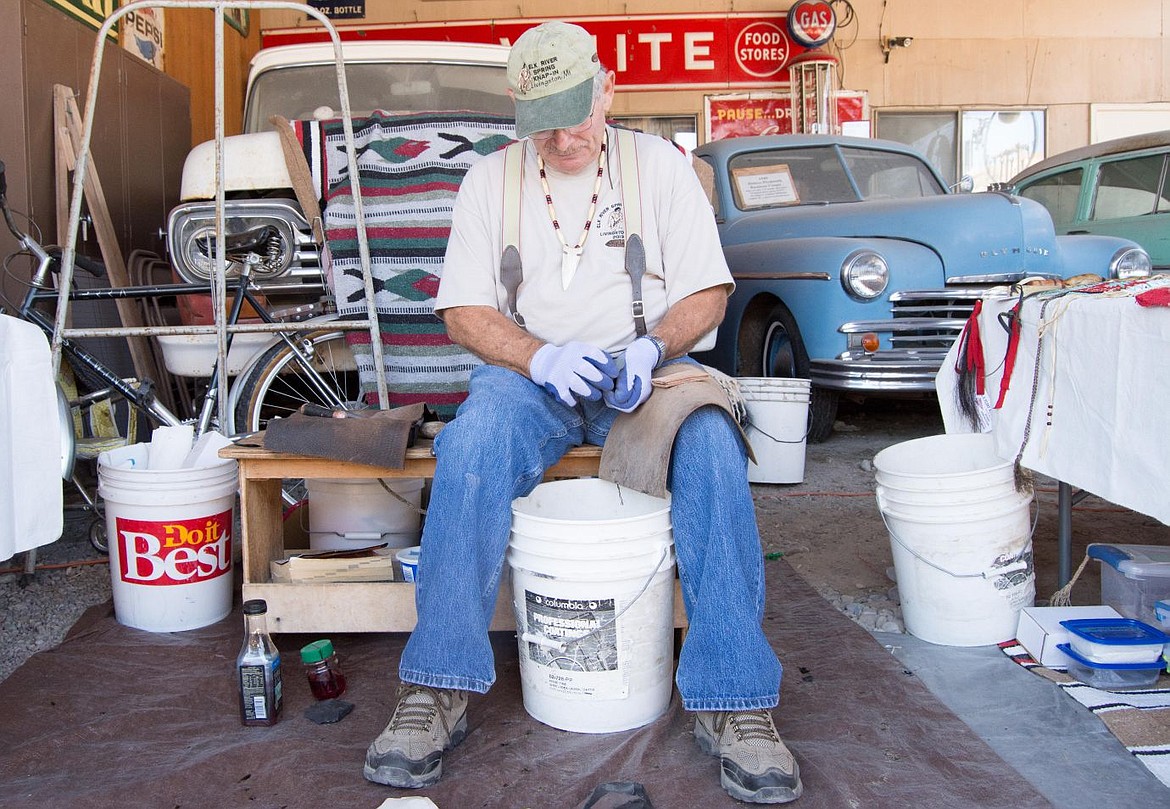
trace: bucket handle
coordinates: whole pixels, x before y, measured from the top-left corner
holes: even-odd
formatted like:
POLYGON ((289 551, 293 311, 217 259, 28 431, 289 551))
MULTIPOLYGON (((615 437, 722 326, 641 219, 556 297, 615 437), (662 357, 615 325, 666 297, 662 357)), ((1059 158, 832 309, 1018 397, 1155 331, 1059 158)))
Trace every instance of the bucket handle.
POLYGON ((526 628, 520 635, 521 640, 563 652, 567 651, 568 645, 579 643, 616 623, 619 618, 634 605, 639 598, 646 592, 653 580, 669 557, 671 550, 671 544, 666 544, 663 549, 663 553, 655 567, 638 592, 613 618, 578 637, 559 641, 551 639, 545 636, 528 632, 526 628))
MULTIPOLYGON (((1011 560, 1005 566, 996 568, 992 571, 985 571, 974 573, 956 573, 924 557, 914 549, 900 539, 890 525, 883 510, 879 508, 879 512, 891 538, 913 556, 928 566, 955 578, 982 578, 986 580, 991 578, 1026 571, 1030 565, 1023 557, 1027 549, 1027 545, 1011 560)), ((1032 539, 1039 519, 1039 504, 1036 502, 1036 511, 1029 533, 1029 543, 1032 539)))
POLYGON ((782 444, 800 444, 805 443, 812 427, 811 418, 806 420, 806 430, 804 434, 800 439, 794 440, 781 439, 771 435, 754 422, 749 417, 745 419, 744 427, 745 431, 749 428, 754 430, 775 443, 782 444))
POLYGON ((385 479, 381 478, 376 479, 383 490, 410 510, 416 512, 420 515, 425 517, 427 512, 426 509, 416 506, 388 485, 385 479))

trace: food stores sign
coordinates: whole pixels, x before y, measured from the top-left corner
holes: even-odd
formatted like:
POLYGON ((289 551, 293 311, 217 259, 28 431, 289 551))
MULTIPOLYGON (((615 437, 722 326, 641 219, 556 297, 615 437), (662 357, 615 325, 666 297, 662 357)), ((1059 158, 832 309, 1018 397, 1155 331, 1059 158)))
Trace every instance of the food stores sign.
MULTIPOLYGON (((619 86, 622 90, 775 86, 787 82, 786 63, 807 48, 792 41, 788 34, 785 14, 724 14, 596 16, 569 19, 594 35, 602 62, 617 72, 619 86)), ((524 31, 543 21, 539 19, 508 19, 338 27, 342 40, 412 39, 510 44, 524 31)), ((263 47, 328 40, 320 29, 285 28, 263 31, 263 47)))

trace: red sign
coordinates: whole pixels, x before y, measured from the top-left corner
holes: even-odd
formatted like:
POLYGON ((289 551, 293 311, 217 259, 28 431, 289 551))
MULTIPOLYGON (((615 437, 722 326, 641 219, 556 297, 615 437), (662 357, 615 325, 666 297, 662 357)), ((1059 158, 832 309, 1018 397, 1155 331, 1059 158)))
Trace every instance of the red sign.
MULTIPOLYGON (((787 75, 782 71, 790 59, 807 49, 788 38, 785 14, 730 14, 644 15, 614 17, 583 17, 566 20, 580 25, 594 35, 601 61, 616 72, 620 90, 774 86, 788 81, 787 75)), ((472 42, 509 45, 526 30, 543 21, 538 19, 514 19, 431 23, 405 23, 355 27, 337 26, 341 39, 369 41, 403 39, 472 42)), ((329 40, 324 31, 317 29, 287 28, 262 31, 263 47, 329 40)))
MULTIPOLYGON (((791 97, 782 94, 760 95, 706 96, 707 140, 717 140, 722 138, 761 135, 788 134, 792 132, 791 108, 791 97)), ((865 91, 839 91, 834 94, 839 123, 865 121, 868 114, 865 91)))
POLYGON ((708 100, 710 130, 708 140, 716 140, 729 137, 781 134, 791 132, 791 106, 789 97, 770 97, 772 98, 724 99, 712 98, 708 100))
POLYGON ((147 521, 120 517, 116 519, 118 571, 121 581, 141 585, 171 585, 192 583, 213 579, 230 571, 231 556, 231 537, 233 511, 229 511, 189 520, 147 521))
POLYGON ((827 0, 799 0, 788 12, 788 30, 795 41, 809 48, 819 47, 829 41, 835 32, 836 20, 833 8, 827 0))

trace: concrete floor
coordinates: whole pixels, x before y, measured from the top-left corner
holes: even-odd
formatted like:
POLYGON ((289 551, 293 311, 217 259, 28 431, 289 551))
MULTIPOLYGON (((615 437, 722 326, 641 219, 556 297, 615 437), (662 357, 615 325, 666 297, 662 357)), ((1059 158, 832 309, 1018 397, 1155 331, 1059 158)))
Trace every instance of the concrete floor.
POLYGON ((876 633, 874 638, 886 648, 938 698, 1059 809, 1108 809, 1112 807, 1170 807, 1170 791, 1125 748, 1097 717, 1054 684, 1014 663, 996 647, 955 647, 935 645, 904 634, 876 633))

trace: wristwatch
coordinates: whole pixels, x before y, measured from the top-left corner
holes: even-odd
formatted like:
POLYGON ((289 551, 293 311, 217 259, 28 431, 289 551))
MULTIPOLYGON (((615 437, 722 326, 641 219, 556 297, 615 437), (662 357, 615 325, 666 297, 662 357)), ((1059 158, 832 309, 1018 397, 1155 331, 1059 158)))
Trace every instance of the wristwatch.
POLYGON ((665 342, 662 338, 648 332, 644 337, 651 341, 656 347, 659 353, 659 359, 655 366, 656 367, 660 366, 667 358, 667 347, 665 342))

